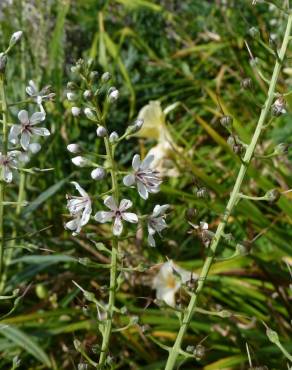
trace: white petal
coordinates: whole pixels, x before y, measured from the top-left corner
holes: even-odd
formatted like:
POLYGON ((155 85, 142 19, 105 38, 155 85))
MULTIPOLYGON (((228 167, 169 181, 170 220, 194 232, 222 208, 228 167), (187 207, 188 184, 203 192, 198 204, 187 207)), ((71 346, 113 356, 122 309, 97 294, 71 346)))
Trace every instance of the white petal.
POLYGON ((104 223, 111 221, 114 215, 114 213, 109 211, 98 211, 94 217, 97 222, 104 223))
POLYGON ((91 213, 92 211, 91 204, 92 203, 88 202, 82 214, 81 221, 81 226, 83 226, 87 224, 90 218, 91 213))
POLYGON ((74 219, 70 221, 65 224, 65 228, 70 230, 72 231, 77 229, 78 224, 77 219, 74 219))
POLYGON ((162 300, 167 304, 170 306, 174 307, 175 305, 175 290, 171 289, 164 288, 166 289, 162 289, 159 293, 157 291, 157 298, 162 300))
POLYGON ((18 118, 20 122, 25 124, 29 122, 29 118, 28 113, 26 110, 21 110, 20 112, 19 110, 18 117, 18 118))
POLYGON ((12 181, 13 177, 13 175, 11 169, 10 170, 9 166, 4 166, 3 177, 4 177, 4 181, 8 183, 10 183, 12 181))
POLYGON ((31 96, 33 96, 35 92, 34 91, 31 86, 27 86, 26 89, 26 93, 31 96))
POLYGON ((38 143, 33 143, 29 144, 29 151, 34 154, 38 153, 41 149, 41 145, 38 143))
POLYGON ((47 128, 41 127, 43 128, 38 128, 32 127, 31 129, 33 133, 33 134, 41 136, 50 136, 50 132, 47 128))
POLYGON ((146 187, 142 182, 138 181, 137 183, 137 187, 139 195, 144 199, 148 199, 148 192, 146 187))
POLYGON ((167 204, 165 205, 159 206, 161 205, 156 205, 153 210, 152 216, 154 217, 158 217, 160 215, 164 215, 166 211, 169 207, 169 205, 167 204))
POLYGON ((31 89, 32 92, 33 90, 33 94, 36 94, 38 91, 37 87, 33 80, 30 80, 29 82, 29 86, 31 89))
POLYGON ((142 162, 140 166, 141 169, 144 170, 150 168, 150 165, 151 163, 154 159, 154 155, 147 155, 143 161, 142 162))
POLYGON ((13 125, 10 130, 8 140, 13 144, 17 144, 18 140, 18 137, 21 131, 21 126, 19 125, 13 125))
POLYGON ((32 125, 34 125, 44 120, 46 116, 43 112, 36 112, 34 113, 33 113, 30 119, 31 126, 32 125))
POLYGON ((119 236, 122 232, 123 230, 123 226, 122 221, 120 217, 116 217, 114 223, 113 229, 113 233, 115 236, 119 236))
POLYGON ((136 154, 135 154, 132 160, 132 166, 135 171, 137 171, 139 168, 141 163, 140 159, 140 155, 136 154))
POLYGON ((208 223, 204 222, 200 222, 200 228, 203 230, 208 230, 208 223))
POLYGON ((75 186, 76 190, 80 193, 80 195, 84 197, 88 197, 88 194, 87 193, 77 182, 73 181, 70 183, 75 186))
POLYGON ((107 207, 113 211, 117 210, 117 205, 115 199, 114 200, 113 196, 107 196, 104 201, 104 203, 107 207))
POLYGON ((131 207, 133 203, 130 200, 126 199, 122 199, 120 203, 119 208, 120 212, 122 212, 131 207))
POLYGON ((21 145, 24 150, 27 150, 29 145, 30 139, 30 135, 27 131, 23 131, 23 133, 21 135, 20 143, 21 145))
POLYGON ((153 236, 154 235, 149 234, 147 240, 148 240, 148 244, 152 247, 155 247, 156 245, 155 240, 153 236))
POLYGON ((123 179, 123 182, 125 186, 132 186, 135 182, 135 176, 132 174, 128 174, 130 175, 126 175, 123 179))
POLYGON ((127 212, 123 212, 121 215, 124 220, 129 222, 132 223, 138 223, 138 218, 136 214, 135 213, 127 212))

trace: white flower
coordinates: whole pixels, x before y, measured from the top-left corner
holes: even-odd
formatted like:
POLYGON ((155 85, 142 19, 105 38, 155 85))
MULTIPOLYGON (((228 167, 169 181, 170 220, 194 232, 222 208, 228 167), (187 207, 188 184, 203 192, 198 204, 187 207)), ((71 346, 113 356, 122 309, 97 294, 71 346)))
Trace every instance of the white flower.
POLYGON ((138 218, 135 213, 125 212, 125 211, 132 206, 132 202, 126 199, 122 199, 119 206, 117 206, 116 202, 112 196, 105 197, 104 204, 112 211, 101 211, 97 212, 95 216, 95 220, 101 223, 105 223, 110 221, 114 218, 113 233, 114 235, 119 236, 122 232, 123 228, 122 219, 131 223, 138 223, 138 218))
POLYGON ((70 101, 73 101, 77 99, 77 97, 75 93, 71 92, 67 92, 66 96, 68 97, 66 98, 70 101))
POLYGON ((18 113, 18 117, 21 124, 19 125, 16 124, 12 125, 9 135, 9 141, 14 144, 18 144, 18 137, 20 134, 20 143, 23 149, 27 150, 29 146, 31 136, 35 135, 42 136, 49 136, 50 134, 49 129, 42 127, 34 127, 39 123, 45 119, 45 113, 41 112, 36 112, 31 115, 30 119, 26 110, 22 110, 18 113))
POLYGON ((9 183, 12 181, 13 177, 12 169, 16 169, 17 168, 18 156, 22 153, 19 151, 9 151, 6 156, 0 152, 0 159, 1 173, 1 177, 5 182, 9 183))
POLYGON ((159 187, 162 182, 159 175, 159 172, 151 168, 151 163, 154 159, 154 155, 147 155, 145 159, 141 163, 140 156, 136 154, 133 158, 132 162, 132 166, 134 170, 134 174, 130 174, 124 177, 123 182, 125 186, 131 186, 136 182, 139 195, 144 199, 148 199, 148 193, 156 193, 160 191, 159 187))
POLYGON ((197 275, 193 275, 192 273, 181 268, 174 264, 172 260, 162 263, 160 270, 153 280, 153 288, 156 289, 156 295, 157 299, 162 300, 170 306, 175 307, 175 296, 176 292, 181 288, 182 283, 185 283, 193 278, 197 278, 197 275))
POLYGON ((44 110, 42 106, 42 102, 46 100, 52 100, 55 96, 55 94, 49 92, 50 86, 46 86, 42 89, 39 91, 36 85, 33 80, 30 80, 28 86, 26 87, 26 91, 28 95, 35 99, 36 103, 40 106, 42 112, 44 112, 44 110))
POLYGON ((67 203, 67 207, 69 211, 71 216, 73 216, 73 220, 70 221, 65 224, 65 228, 73 231, 73 235, 80 233, 82 227, 87 224, 90 218, 92 211, 91 200, 89 196, 83 188, 76 182, 71 182, 79 192, 81 196, 67 196, 68 201, 67 203))
POLYGON ((154 237, 153 237, 156 232, 159 234, 163 229, 167 228, 167 225, 165 221, 165 213, 166 211, 169 207, 169 205, 165 205, 159 206, 161 205, 156 205, 153 210, 152 214, 149 216, 148 221, 148 243, 151 247, 155 247, 156 245, 154 237))
POLYGON ((82 110, 78 107, 74 106, 71 108, 72 115, 76 117, 80 115, 81 111, 82 110))
POLYGON ((84 167, 88 165, 89 161, 84 157, 81 156, 77 156, 71 159, 71 160, 73 164, 79 167, 84 167))

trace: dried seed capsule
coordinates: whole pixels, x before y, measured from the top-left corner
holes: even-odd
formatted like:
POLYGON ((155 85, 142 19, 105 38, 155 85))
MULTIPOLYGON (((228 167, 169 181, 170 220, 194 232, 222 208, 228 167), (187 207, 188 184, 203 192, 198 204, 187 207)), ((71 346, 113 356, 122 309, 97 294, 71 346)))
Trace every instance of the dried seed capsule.
POLYGON ((233 122, 233 118, 232 117, 228 115, 225 115, 221 117, 220 120, 221 125, 226 128, 230 128, 231 127, 233 122))
POLYGON ((247 90, 248 89, 252 89, 253 85, 252 79, 250 78, 244 78, 241 82, 241 86, 242 88, 247 90))
POLYGON ((204 346, 200 344, 198 344, 195 349, 194 354, 197 360, 200 360, 205 356, 206 350, 204 346))

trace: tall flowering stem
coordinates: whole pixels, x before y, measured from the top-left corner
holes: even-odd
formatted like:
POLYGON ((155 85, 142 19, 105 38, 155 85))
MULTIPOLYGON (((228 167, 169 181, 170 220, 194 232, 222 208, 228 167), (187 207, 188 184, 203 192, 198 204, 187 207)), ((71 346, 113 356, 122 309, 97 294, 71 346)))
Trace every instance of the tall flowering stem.
POLYGON ((196 290, 191 294, 191 298, 187 307, 183 314, 181 326, 178 333, 173 347, 169 349, 169 354, 165 369, 166 370, 170 370, 174 369, 179 354, 182 352, 181 347, 182 341, 191 321, 196 308, 199 295, 203 288, 211 266, 213 262, 216 253, 217 247, 224 233, 224 230, 229 218, 235 207, 240 197, 240 190, 246 174, 249 165, 253 157, 257 143, 263 130, 272 105, 276 90, 276 86, 281 68, 282 63, 284 60, 289 42, 292 24, 292 11, 289 12, 286 29, 279 55, 276 61, 271 79, 267 96, 265 103, 261 111, 257 125, 251 141, 247 148, 234 186, 221 221, 218 226, 209 249, 209 253, 204 264, 200 275, 198 279, 198 284, 196 290))
MULTIPOLYGON (((1 71, 0 76, 0 92, 1 96, 2 116, 2 154, 6 156, 7 154, 8 131, 7 128, 7 113, 8 115, 5 88, 5 75, 1 71)), ((4 208, 5 186, 5 181, 1 180, 0 183, 0 239, 1 237, 0 244, 0 276, 2 276, 4 266, 3 265, 4 250, 5 246, 4 223, 4 208)), ((4 171, 4 168, 1 169, 4 171)))

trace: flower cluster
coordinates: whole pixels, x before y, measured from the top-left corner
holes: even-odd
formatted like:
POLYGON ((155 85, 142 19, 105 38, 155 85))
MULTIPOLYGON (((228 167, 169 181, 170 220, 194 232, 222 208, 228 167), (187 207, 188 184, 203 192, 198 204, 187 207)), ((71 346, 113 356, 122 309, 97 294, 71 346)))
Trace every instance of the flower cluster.
MULTIPOLYGON (((86 61, 79 60, 71 69, 75 80, 67 83, 67 90, 66 94, 68 101, 72 103, 71 112, 74 117, 85 118, 96 123, 96 136, 103 141, 105 146, 105 154, 91 154, 78 143, 70 143, 67 147, 68 151, 73 154, 72 163, 76 166, 91 169, 91 179, 101 181, 111 175, 113 189, 106 192, 106 196, 98 196, 104 198, 104 205, 110 210, 99 210, 93 218, 100 223, 111 222, 113 235, 120 236, 123 231, 123 221, 138 225, 139 219, 137 214, 128 210, 133 206, 132 200, 120 198, 120 184, 128 187, 136 187, 139 195, 143 200, 147 200, 150 194, 154 194, 159 192, 162 181, 160 174, 151 164, 154 160, 154 155, 147 155, 142 161, 139 154, 134 155, 132 161, 132 171, 124 176, 121 184, 119 178, 121 173, 117 168, 114 158, 115 149, 122 140, 130 137, 139 131, 143 125, 143 120, 138 119, 127 127, 124 134, 120 137, 115 131, 110 132, 106 124, 106 117, 109 107, 119 99, 119 92, 117 88, 110 85, 111 76, 107 71, 101 75, 93 69, 93 60, 86 61), (93 157, 103 158, 103 163, 97 163, 93 157)), ((92 212, 92 198, 74 181, 74 186, 80 192, 81 197, 67 196, 68 200, 67 208, 73 219, 64 226, 76 235, 89 220, 92 212)), ((168 205, 156 205, 151 215, 142 216, 140 220, 146 220, 148 232, 148 245, 155 247, 154 235, 167 227, 165 220, 168 205)))
MULTIPOLYGON (((29 155, 37 153, 42 148, 38 142, 31 142, 36 140, 38 136, 50 136, 50 131, 46 128, 37 126, 46 119, 46 113, 42 104, 44 100, 52 100, 55 94, 51 93, 47 87, 39 91, 33 81, 31 80, 26 88, 26 91, 29 96, 29 102, 37 105, 40 111, 33 112, 30 116, 28 110, 20 110, 18 113, 18 119, 19 123, 12 124, 8 136, 8 143, 0 154, 1 179, 7 183, 13 182, 13 170, 16 170, 23 166, 29 159, 29 155)), ((7 61, 7 55, 12 47, 18 43, 22 36, 22 31, 17 31, 11 37, 8 49, 0 55, 0 72, 4 74, 7 61)))

